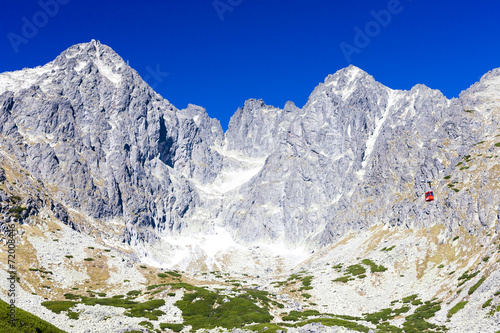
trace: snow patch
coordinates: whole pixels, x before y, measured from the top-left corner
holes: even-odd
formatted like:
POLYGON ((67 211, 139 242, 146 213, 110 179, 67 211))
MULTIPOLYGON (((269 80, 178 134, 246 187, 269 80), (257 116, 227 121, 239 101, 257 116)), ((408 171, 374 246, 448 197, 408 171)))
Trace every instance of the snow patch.
POLYGON ((161 237, 161 244, 157 246, 146 244, 144 248, 139 249, 141 261, 153 267, 174 267, 174 266, 186 268, 193 260, 201 259, 208 265, 214 265, 219 261, 218 257, 225 253, 239 249, 243 251, 244 247, 236 243, 229 232, 219 226, 214 226, 210 233, 202 233, 186 235, 178 235, 166 234, 161 237))
POLYGON ((375 120, 375 129, 372 135, 367 139, 366 144, 366 149, 364 155, 364 159, 362 162, 362 168, 355 174, 361 179, 363 179, 365 172, 365 168, 368 162, 368 160, 373 150, 377 139, 383 126, 385 123, 390 113, 390 110, 395 103, 397 95, 397 92, 389 89, 389 95, 387 105, 385 109, 381 118, 375 120))
POLYGON ((351 66, 346 69, 346 76, 349 81, 341 86, 338 85, 338 78, 329 82, 324 85, 328 87, 332 87, 335 93, 341 95, 342 99, 345 100, 353 93, 357 86, 357 82, 356 78, 361 71, 361 69, 355 66, 351 66))
POLYGON ((114 73, 112 68, 107 66, 101 61, 96 59, 95 63, 98 68, 99 72, 106 78, 114 84, 117 85, 121 84, 120 83, 122 78, 120 74, 118 74, 114 73))
POLYGON ((0 76, 0 93, 7 91, 17 92, 23 89, 28 89, 37 82, 42 75, 48 73, 56 67, 50 63, 42 67, 42 65, 32 69, 25 69, 17 71, 1 73, 0 76))
POLYGON ((303 261, 310 257, 310 253, 302 246, 296 247, 291 247, 286 245, 284 241, 276 241, 272 243, 262 243, 258 246, 262 248, 268 253, 275 257, 282 257, 292 262, 298 263, 303 261))
POLYGON ((210 184, 201 184, 193 180, 193 182, 198 189, 209 195, 219 196, 226 193, 234 190, 246 183, 261 171, 265 163, 266 158, 250 158, 237 151, 228 151, 225 144, 222 150, 213 147, 213 149, 223 156, 224 160, 224 167, 218 175, 216 179, 210 184))
POLYGON ((111 67, 103 62, 100 56, 99 46, 97 44, 96 51, 96 60, 94 61, 96 66, 97 66, 100 73, 115 85, 119 85, 122 79, 121 75, 114 72, 113 69, 115 69, 115 70, 120 68, 120 66, 115 66, 118 64, 113 63, 114 67, 111 67))
POLYGON ((193 117, 193 120, 197 126, 200 126, 201 121, 200 120, 200 115, 197 115, 193 117))
POLYGON ((83 61, 79 61, 75 67, 74 69, 78 72, 82 70, 88 63, 89 62, 83 61))

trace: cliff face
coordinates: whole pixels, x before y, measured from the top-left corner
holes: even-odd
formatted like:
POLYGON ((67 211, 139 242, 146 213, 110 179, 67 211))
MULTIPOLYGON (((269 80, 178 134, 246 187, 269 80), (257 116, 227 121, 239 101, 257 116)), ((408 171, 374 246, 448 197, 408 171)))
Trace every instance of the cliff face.
POLYGON ((488 227, 498 222, 498 190, 485 185, 488 179, 496 179, 497 158, 485 158, 498 154, 494 139, 499 127, 499 109, 494 97, 498 95, 498 69, 489 73, 477 84, 462 93, 460 99, 447 100, 439 91, 418 85, 409 91, 392 90, 376 82, 370 75, 352 66, 330 76, 314 90, 305 106, 301 110, 290 103, 283 110, 265 105, 262 101, 250 100, 232 117, 226 136, 225 149, 254 159, 262 165, 250 180, 223 198, 225 209, 221 211, 221 221, 247 243, 260 238, 294 244, 324 246, 351 230, 362 230, 381 222, 391 226, 404 225, 408 227, 429 226, 435 223, 443 223, 451 231, 461 225, 472 232, 481 226, 488 227), (431 204, 424 203, 424 194, 429 188, 429 180, 438 200, 431 204), (470 156, 475 148, 483 148, 484 153, 476 158, 470 156))
POLYGON ((53 189, 53 195, 69 208, 73 208, 103 223, 112 218, 123 218, 128 227, 124 235, 127 240, 146 237, 165 229, 174 230, 181 228, 184 215, 195 207, 199 199, 188 179, 198 180, 202 183, 210 182, 221 168, 221 156, 210 147, 222 141, 223 132, 218 122, 209 118, 204 110, 194 106, 184 110, 178 110, 155 92, 110 48, 94 42, 72 46, 49 64, 35 69, 3 74, 0 80, 4 84, 0 99, 1 143, 4 152, 13 155, 30 173, 53 189), (179 170, 186 176, 173 184, 170 177, 170 167, 179 170))
MULTIPOLYGON (((248 312, 270 311, 265 325, 293 332, 346 332, 351 328, 361 331, 497 332, 500 320, 500 204, 500 69, 493 70, 455 99, 449 100, 439 92, 419 84, 408 91, 391 90, 354 65, 336 72, 316 87, 302 109, 289 102, 281 109, 252 98, 236 111, 225 134, 217 120, 211 119, 203 108, 191 105, 180 111, 156 93, 110 48, 95 41, 73 46, 44 67, 0 74, 0 244, 6 249, 0 252, 0 280, 8 282, 12 269, 7 243, 15 239, 16 305, 70 332, 122 332, 182 323, 185 332, 192 327, 180 300, 192 300, 193 291, 207 289, 222 303, 245 294, 248 312), (158 311, 141 313, 141 318, 110 306, 127 294, 126 301, 157 302, 158 311), (74 311, 52 312, 49 301, 75 300, 74 311), (435 195, 433 203, 424 201, 430 182, 435 195), (83 302, 100 298, 104 305, 83 302)), ((9 285, 2 283, 0 293, 7 299, 9 285)), ((211 319, 199 327, 214 328, 211 319)), ((216 303, 211 308, 230 308, 216 303)))
POLYGON ((500 70, 493 70, 456 99, 448 100, 438 91, 419 85, 408 91, 393 90, 375 81, 373 77, 354 66, 340 70, 316 87, 303 109, 290 102, 282 109, 266 105, 262 100, 249 100, 232 116, 227 132, 200 107, 192 105, 180 111, 152 90, 113 50, 96 41, 71 47, 44 67, 0 74, 0 140, 2 157, 16 160, 48 189, 54 201, 65 209, 83 216, 87 227, 102 230, 112 221, 119 221, 121 239, 129 243, 154 242, 162 236, 211 232, 220 226, 240 243, 249 244, 270 241, 290 247, 323 247, 351 230, 364 230, 377 223, 410 227, 443 224, 451 231, 461 225, 471 232, 498 222, 499 190, 487 179, 498 179, 498 148, 494 146, 499 124, 500 70), (426 204, 422 198, 430 180, 437 198, 433 204, 426 204))

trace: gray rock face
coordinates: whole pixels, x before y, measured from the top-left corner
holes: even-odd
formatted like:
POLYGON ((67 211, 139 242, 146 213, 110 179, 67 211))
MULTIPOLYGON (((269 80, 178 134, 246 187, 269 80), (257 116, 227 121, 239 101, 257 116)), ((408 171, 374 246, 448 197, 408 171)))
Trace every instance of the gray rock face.
MULTIPOLYGON (((472 98, 474 91, 482 92, 493 74, 485 76, 484 82, 463 93, 460 99, 448 100, 438 91, 419 85, 408 91, 395 91, 381 85, 365 72, 351 66, 330 76, 314 90, 305 106, 275 125, 275 120, 281 112, 255 114, 256 110, 265 109, 260 102, 257 109, 243 108, 233 117, 227 135, 227 139, 237 136, 230 132, 236 128, 250 128, 255 118, 266 117, 259 122, 275 130, 273 145, 261 142, 255 147, 264 146, 269 153, 264 168, 238 191, 245 200, 241 203, 233 202, 223 214, 226 221, 231 221, 238 235, 248 241, 257 238, 283 239, 292 244, 308 243, 325 245, 349 231, 365 229, 376 223, 382 222, 390 225, 425 226, 442 222, 452 228, 464 225, 471 230, 498 220, 494 214, 499 193, 470 188, 470 193, 456 193, 443 185, 443 178, 459 170, 455 165, 473 150, 473 145, 494 132, 498 126, 498 108, 485 110, 479 118, 463 111, 483 104, 472 98), (427 181, 431 181, 439 197, 439 205, 424 204, 423 195, 428 188, 427 181), (473 206, 485 207, 487 217, 481 217, 473 206), (471 197, 481 192, 478 202, 471 197), (492 119, 490 124, 485 118, 492 119)), ((269 137, 262 128, 259 133, 239 131, 250 137, 233 141, 245 143, 252 139, 269 137)), ((236 149, 249 154, 245 146, 241 144, 236 149)), ((459 176, 468 184, 472 179, 463 179, 464 175, 459 176)))
MULTIPOLYGON (((123 217, 130 226, 124 235, 127 240, 151 236, 155 230, 181 228, 182 220, 199 199, 191 184, 183 178, 174 183, 170 178, 170 170, 175 169, 202 183, 211 181, 221 166, 221 158, 211 146, 222 140, 223 132, 218 122, 209 118, 203 109, 192 106, 185 110, 178 110, 155 92, 110 48, 94 41, 87 44, 76 45, 65 51, 51 63, 27 73, 17 72, 17 78, 35 81, 30 86, 4 91, 0 94, 1 145, 8 152, 18 157, 22 164, 31 174, 53 186, 53 193, 64 204, 102 221, 115 217, 123 217)), ((9 83, 8 74, 1 78, 9 83)))
MULTIPOLYGON (((351 66, 329 76, 315 88, 306 105, 300 109, 290 102, 282 109, 266 105, 262 100, 249 100, 232 116, 227 132, 200 107, 192 105, 181 111, 157 94, 110 48, 94 41, 73 46, 44 67, 0 75, 0 142, 3 150, 16 157, 27 170, 51 188, 62 205, 78 210, 103 223, 121 217, 128 225, 122 236, 127 241, 152 240, 163 233, 199 231, 215 224, 225 227, 239 242, 250 243, 268 240, 294 246, 324 246, 349 231, 365 229, 376 223, 411 226, 444 223, 451 229, 462 226, 473 232, 498 220, 498 191, 483 180, 497 177, 492 168, 493 157, 474 166, 474 157, 466 158, 470 172, 461 170, 457 164, 475 151, 477 142, 493 140, 499 126, 500 70, 494 70, 456 99, 449 100, 438 91, 418 84, 409 91, 391 90, 357 67, 351 66), (427 205, 422 198, 430 180, 439 200, 427 205), (453 181, 460 186, 458 193, 447 184, 453 181)), ((491 155, 499 155, 495 146, 488 148, 491 155)))

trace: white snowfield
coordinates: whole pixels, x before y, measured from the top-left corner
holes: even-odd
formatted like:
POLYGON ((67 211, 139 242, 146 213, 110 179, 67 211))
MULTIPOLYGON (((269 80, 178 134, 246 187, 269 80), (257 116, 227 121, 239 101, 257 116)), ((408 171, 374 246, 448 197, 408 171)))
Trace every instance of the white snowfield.
MULTIPOLYGON (((57 66, 51 62, 45 65, 32 68, 27 68, 17 71, 0 73, 0 94, 6 91, 18 92, 18 91, 29 88, 39 81, 43 75, 47 75, 47 79, 40 84, 40 88, 43 90, 52 87, 51 83, 51 79, 49 75, 52 71, 58 70, 57 66)), ((91 62, 95 64, 103 77, 113 83, 114 85, 119 86, 123 77, 117 72, 126 65, 123 60, 114 62, 112 60, 105 62, 101 59, 99 48, 99 44, 97 44, 97 49, 95 55, 88 61, 79 61, 74 68, 75 71, 79 72, 91 62)), ((67 58, 71 58, 71 55, 66 55, 67 58)))
POLYGON ((224 158, 224 167, 217 177, 212 183, 207 185, 197 184, 196 185, 200 190, 208 195, 217 196, 230 192, 236 189, 246 183, 256 175, 258 174, 264 165, 266 158, 249 158, 244 156, 240 153, 235 151, 227 151, 225 149, 219 152, 224 158))
POLYGON ((49 73, 56 67, 50 63, 49 64, 30 69, 26 69, 10 72, 0 73, 0 94, 7 91, 17 92, 21 90, 30 88, 42 75, 49 73))

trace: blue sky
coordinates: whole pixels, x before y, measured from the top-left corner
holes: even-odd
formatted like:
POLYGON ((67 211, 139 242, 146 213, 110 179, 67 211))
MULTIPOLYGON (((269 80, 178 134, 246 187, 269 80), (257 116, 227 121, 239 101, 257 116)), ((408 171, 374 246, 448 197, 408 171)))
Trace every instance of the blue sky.
POLYGON ((0 72, 38 66, 49 62, 71 45, 96 39, 111 47, 126 60, 163 96, 180 109, 191 103, 205 107, 210 116, 219 119, 225 129, 232 114, 249 98, 261 98, 268 104, 281 107, 290 99, 302 108, 315 86, 327 76, 352 63, 368 72, 377 80, 394 89, 409 89, 418 82, 440 90, 449 98, 456 97, 488 71, 500 66, 499 20, 500 4, 497 0, 468 1, 392 0, 387 1, 301 0, 276 1, 270 0, 158 0, 133 1, 101 0, 66 0, 12 1, 3 4, 0 22, 0 72), (28 24, 34 24, 35 30, 28 30, 28 24))

